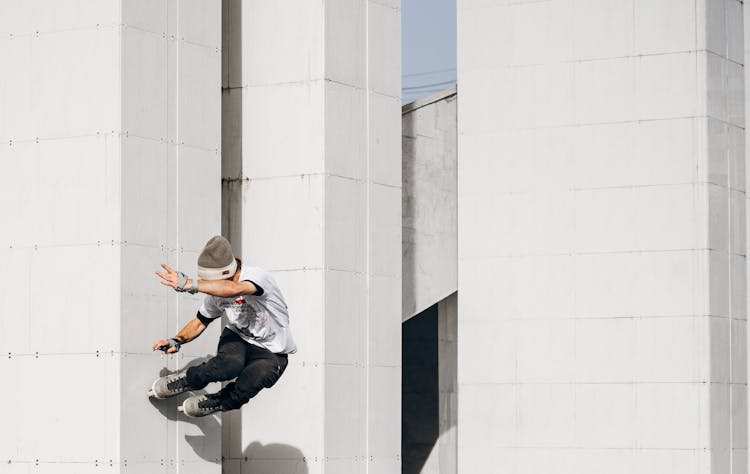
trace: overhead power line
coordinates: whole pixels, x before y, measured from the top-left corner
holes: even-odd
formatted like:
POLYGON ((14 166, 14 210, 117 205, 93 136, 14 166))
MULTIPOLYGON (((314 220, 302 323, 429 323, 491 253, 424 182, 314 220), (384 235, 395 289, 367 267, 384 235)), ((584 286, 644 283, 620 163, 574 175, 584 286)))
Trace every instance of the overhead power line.
POLYGON ((427 94, 441 91, 445 88, 435 88, 433 89, 427 89, 420 91, 416 91, 408 92, 404 94, 404 97, 408 98, 409 97, 421 97, 423 93, 424 94, 427 94))
POLYGON ((413 77, 429 75, 435 74, 437 73, 452 72, 456 71, 456 68, 448 68, 450 69, 446 69, 427 71, 417 73, 407 74, 403 74, 402 77, 413 77))
POLYGON ((422 89, 439 87, 442 86, 446 86, 456 83, 455 79, 450 81, 446 81, 434 83, 425 84, 417 86, 402 87, 402 91, 418 91, 422 89))

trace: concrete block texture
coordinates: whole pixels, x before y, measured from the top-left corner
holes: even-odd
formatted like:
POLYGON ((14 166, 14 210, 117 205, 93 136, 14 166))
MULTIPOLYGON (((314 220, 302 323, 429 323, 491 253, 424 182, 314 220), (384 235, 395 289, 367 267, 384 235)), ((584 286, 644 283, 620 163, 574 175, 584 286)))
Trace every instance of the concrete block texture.
POLYGON ((194 297, 180 299, 160 285, 153 274, 161 261, 193 273, 199 248, 220 227, 220 2, 86 0, 64 2, 37 1, 5 3, 0 21, 0 57, 10 66, 1 80, 0 156, 7 169, 2 175, 2 211, 13 224, 0 230, 3 261, 17 268, 4 277, 0 299, 15 316, 3 319, 0 346, 5 355, 0 372, 11 387, 3 400, 31 421, 15 430, 3 430, 14 438, 4 439, 3 456, 10 472, 169 472, 220 472, 220 420, 216 418, 192 425, 177 416, 174 400, 158 404, 150 402, 145 392, 156 377, 194 363, 214 351, 218 326, 177 357, 166 357, 149 349, 154 340, 172 336, 195 312, 201 301, 194 297), (36 288, 51 275, 58 281, 38 296, 36 288))
POLYGON ((222 453, 226 472, 313 473, 399 472, 400 466, 400 409, 401 203, 399 110, 400 96, 400 2, 351 1, 307 2, 252 1, 224 1, 224 88, 223 129, 224 226, 239 238, 238 250, 248 264, 264 267, 274 274, 287 300, 298 352, 290 357, 289 367, 276 386, 262 392, 239 412, 225 416, 222 453))
POLYGON ((457 258, 456 145, 456 117, 457 99, 454 90, 448 90, 404 107, 402 117, 402 165, 401 173, 403 186, 402 201, 402 271, 403 279, 402 316, 405 320, 419 313, 455 291, 457 283, 457 258))
POLYGON ((745 112, 742 3, 732 0, 681 2, 554 0, 547 2, 502 2, 458 0, 458 341, 458 472, 601 472, 644 472, 747 473, 747 426, 745 374, 747 369, 746 289, 745 112))

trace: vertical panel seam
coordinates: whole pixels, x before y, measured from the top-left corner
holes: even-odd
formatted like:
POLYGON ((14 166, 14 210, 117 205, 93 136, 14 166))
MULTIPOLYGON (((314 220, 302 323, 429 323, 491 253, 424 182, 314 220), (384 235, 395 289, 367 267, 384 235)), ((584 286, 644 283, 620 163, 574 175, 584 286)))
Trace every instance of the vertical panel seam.
POLYGON ((364 321, 365 355, 364 374, 365 382, 364 386, 365 392, 365 422, 364 426, 365 432, 365 472, 369 474, 371 465, 369 430, 370 422, 370 317, 371 268, 370 253, 371 229, 371 168, 370 129, 370 70, 369 66, 370 60, 370 30, 369 25, 370 2, 365 0, 365 19, 365 94, 365 156, 366 160, 365 181, 365 278, 365 316, 364 321))
MULTIPOLYGON (((327 241, 327 184, 328 180, 327 165, 327 135, 326 130, 328 126, 327 117, 327 98, 326 85, 328 72, 327 67, 327 14, 329 6, 326 0, 324 0, 322 15, 322 56, 323 78, 321 91, 323 108, 322 112, 323 124, 322 136, 323 146, 323 165, 321 178, 321 218, 322 222, 321 229, 322 237, 321 242, 322 270, 322 303, 323 315, 321 323, 321 332, 322 348, 320 368, 322 372, 323 385, 322 408, 323 417, 322 458, 325 471, 327 456, 327 442, 328 438, 325 421, 327 412, 326 408, 328 385, 327 387, 328 363, 326 355, 327 339, 326 341, 327 330, 326 323, 328 266, 326 253, 327 241)), ((306 177, 312 183, 311 176, 306 177)))
MULTIPOLYGON (((179 199, 180 180, 179 177, 180 136, 180 95, 180 3, 178 0, 175 4, 176 31, 175 40, 175 79, 174 84, 175 92, 174 96, 175 100, 175 162, 174 175, 175 188, 174 192, 175 204, 175 268, 180 268, 180 238, 179 227, 180 223, 179 208, 180 204, 179 199)), ((181 455, 179 439, 180 435, 179 427, 181 422, 177 420, 175 426, 176 473, 180 474, 181 470, 181 464, 180 459, 181 455)), ((176 297, 176 292, 174 296, 176 301, 175 308, 175 333, 179 331, 179 301, 176 297)), ((179 369, 179 357, 175 357, 176 364, 179 369)))

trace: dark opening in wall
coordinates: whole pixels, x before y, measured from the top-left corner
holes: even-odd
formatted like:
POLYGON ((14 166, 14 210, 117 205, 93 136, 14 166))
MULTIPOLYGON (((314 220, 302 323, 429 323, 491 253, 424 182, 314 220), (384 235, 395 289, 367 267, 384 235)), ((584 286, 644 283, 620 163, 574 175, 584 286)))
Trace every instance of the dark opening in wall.
POLYGON ((436 304, 403 323, 402 336, 402 474, 420 473, 440 435, 439 404, 440 400, 439 389, 439 364, 438 305, 436 304))

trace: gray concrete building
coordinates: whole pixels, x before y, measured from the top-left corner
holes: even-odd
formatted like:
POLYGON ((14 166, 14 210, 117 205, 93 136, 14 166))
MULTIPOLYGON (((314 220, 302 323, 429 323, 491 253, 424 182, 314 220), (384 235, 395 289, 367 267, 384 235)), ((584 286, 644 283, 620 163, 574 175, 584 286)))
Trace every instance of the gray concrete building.
POLYGON ((401 0, 54 0, 25 0, 0 3, 0 216, 0 355, 0 405, 7 410, 0 436, 0 472, 14 474, 73 473, 508 473, 746 474, 748 469, 746 109, 747 10, 740 0, 632 0, 458 1, 458 87, 401 107, 401 0), (273 273, 286 296, 298 349, 280 382, 237 411, 192 420, 178 413, 174 400, 152 400, 145 395, 154 378, 204 361, 215 353, 219 323, 173 356, 150 350, 152 341, 173 335, 194 316, 202 297, 176 293, 160 285, 153 273, 162 262, 192 274, 205 240, 220 232, 231 240, 236 255, 273 273))

